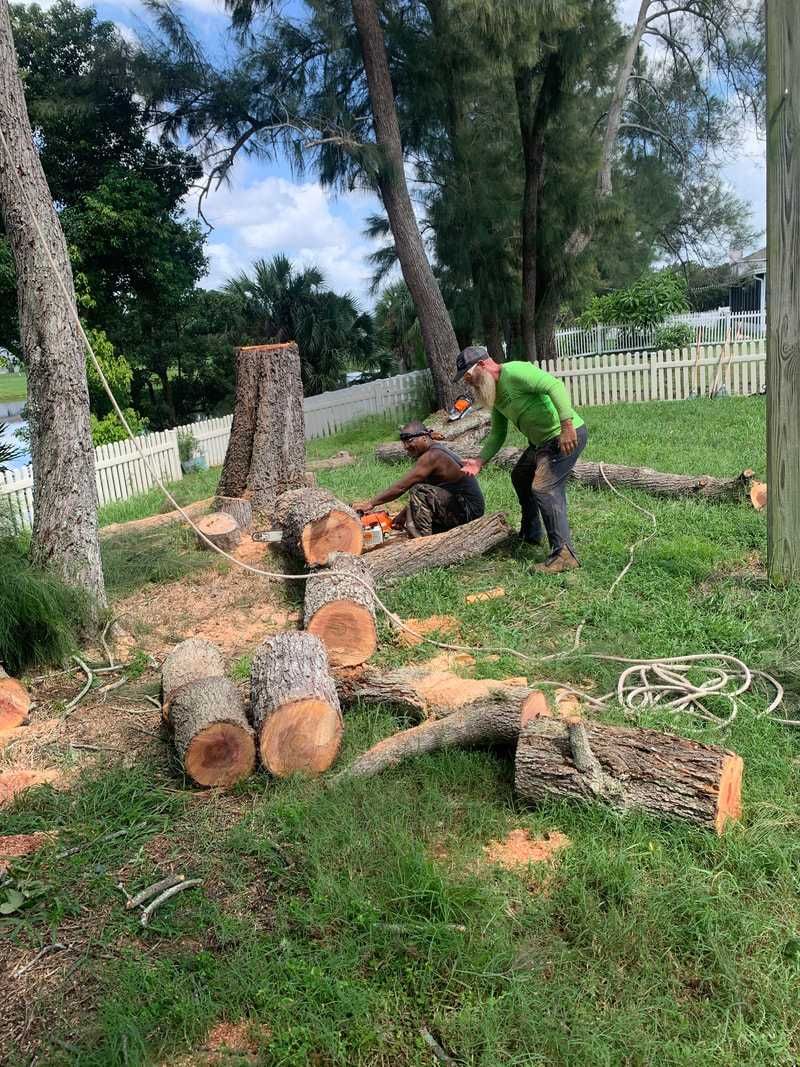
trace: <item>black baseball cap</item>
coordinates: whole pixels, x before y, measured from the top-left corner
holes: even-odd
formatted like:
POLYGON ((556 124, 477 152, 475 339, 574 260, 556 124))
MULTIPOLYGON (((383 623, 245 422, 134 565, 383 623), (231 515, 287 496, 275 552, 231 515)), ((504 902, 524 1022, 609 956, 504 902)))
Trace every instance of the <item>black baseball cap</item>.
POLYGON ((456 361, 457 374, 453 380, 454 383, 460 381, 466 372, 479 362, 489 358, 489 354, 486 348, 482 346, 468 346, 458 354, 456 361))

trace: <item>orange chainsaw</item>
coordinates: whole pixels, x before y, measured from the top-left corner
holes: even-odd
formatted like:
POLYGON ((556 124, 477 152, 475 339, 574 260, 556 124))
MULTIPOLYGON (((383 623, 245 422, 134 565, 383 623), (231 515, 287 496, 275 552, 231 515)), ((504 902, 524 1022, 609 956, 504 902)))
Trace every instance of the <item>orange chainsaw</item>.
POLYGON ((392 517, 385 510, 362 515, 361 522, 364 533, 364 549, 369 550, 383 543, 393 527, 392 517))

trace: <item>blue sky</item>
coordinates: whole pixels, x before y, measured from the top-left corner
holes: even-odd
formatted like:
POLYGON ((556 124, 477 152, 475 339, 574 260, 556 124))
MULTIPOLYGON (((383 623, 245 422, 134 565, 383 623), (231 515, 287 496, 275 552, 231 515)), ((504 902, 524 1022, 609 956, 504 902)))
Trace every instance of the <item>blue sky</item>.
MULTIPOLYGON (((248 268, 254 260, 283 252, 299 265, 314 263, 321 267, 331 288, 349 292, 367 307, 373 302, 368 292, 371 271, 366 257, 375 246, 362 233, 366 217, 380 209, 375 196, 361 192, 338 196, 323 188, 310 176, 294 178, 286 162, 241 157, 232 168, 230 183, 209 194, 203 212, 214 227, 208 237, 209 273, 203 284, 211 287, 220 285, 233 274, 248 268)), ((755 230, 765 229, 765 146, 754 128, 744 125, 735 156, 723 161, 723 174, 738 195, 751 206, 755 230)), ((215 52, 226 47, 228 20, 221 0, 184 0, 179 6, 203 44, 215 52)), ((118 3, 95 3, 99 16, 115 21, 124 34, 142 36, 147 25, 147 14, 137 0, 124 0, 118 3)), ((641 0, 618 0, 620 15, 626 23, 634 21, 641 0)), ((290 0, 284 10, 299 6, 299 0, 290 0)), ((190 202, 186 209, 193 212, 196 206, 190 202)))

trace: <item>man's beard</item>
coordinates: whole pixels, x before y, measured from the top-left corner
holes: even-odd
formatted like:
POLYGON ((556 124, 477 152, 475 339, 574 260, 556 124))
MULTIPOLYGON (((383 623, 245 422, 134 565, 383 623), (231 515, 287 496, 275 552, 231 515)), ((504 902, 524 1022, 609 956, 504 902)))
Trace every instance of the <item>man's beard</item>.
POLYGON ((483 408, 490 410, 494 407, 496 399, 496 383, 494 378, 486 371, 481 368, 477 368, 472 372, 471 379, 471 383, 478 400, 483 408))

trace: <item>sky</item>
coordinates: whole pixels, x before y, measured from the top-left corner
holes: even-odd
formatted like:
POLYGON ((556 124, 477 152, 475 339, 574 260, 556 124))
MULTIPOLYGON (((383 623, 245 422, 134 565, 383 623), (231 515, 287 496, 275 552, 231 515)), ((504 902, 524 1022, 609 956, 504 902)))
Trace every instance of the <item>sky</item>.
MULTIPOLYGON (((362 191, 338 196, 322 188, 310 175, 300 178, 293 176, 285 160, 266 161, 240 155, 232 169, 230 182, 211 192, 204 203, 204 214, 213 227, 206 240, 210 271, 202 283, 209 288, 220 286, 231 276, 246 269, 256 260, 282 252, 299 266, 313 263, 321 267, 328 285, 336 291, 351 293, 363 307, 371 307, 374 298, 369 294, 371 268, 366 258, 377 245, 362 234, 367 216, 381 210, 376 196, 362 191)), ((765 146, 754 128, 744 124, 735 155, 723 162, 723 175, 737 194, 751 206, 754 230, 765 230, 766 198, 765 146)), ((192 29, 207 48, 216 49, 226 38, 228 20, 221 0, 185 0, 175 5, 184 12, 192 29)), ((147 25, 147 15, 138 0, 94 3, 100 17, 113 20, 127 37, 142 36, 147 25)), ((641 0, 617 0, 621 19, 634 23, 641 0)), ((197 204, 190 200, 186 210, 194 213, 197 204)), ((299 1, 289 0, 288 9, 299 1)))

